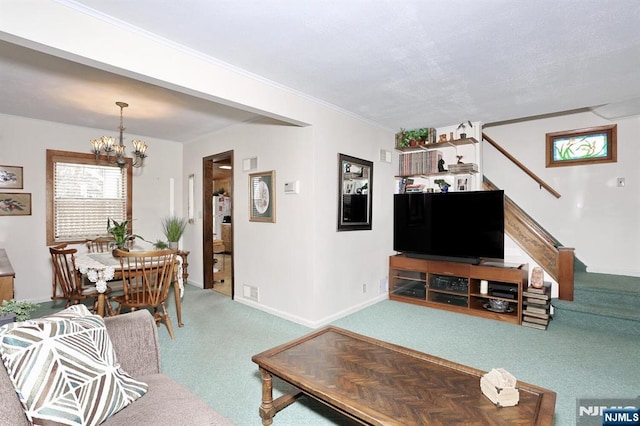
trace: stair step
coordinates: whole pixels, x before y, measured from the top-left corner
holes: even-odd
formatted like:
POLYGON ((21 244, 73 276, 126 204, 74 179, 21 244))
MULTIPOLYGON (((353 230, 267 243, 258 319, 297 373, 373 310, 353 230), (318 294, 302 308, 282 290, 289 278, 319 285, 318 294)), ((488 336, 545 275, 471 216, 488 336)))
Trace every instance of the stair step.
POLYGON ((634 309, 640 311, 640 293, 637 293, 625 291, 594 288, 575 287, 574 292, 574 302, 593 305, 608 306, 614 308, 634 309))
POLYGON ((593 273, 575 273, 574 302, 590 305, 607 306, 617 309, 630 309, 640 311, 640 277, 616 276, 593 273))
POLYGON ((554 298, 551 303, 554 308, 554 320, 561 322, 566 322, 579 327, 584 328, 593 329, 605 332, 615 332, 625 334, 630 334, 640 336, 640 310, 586 303, 562 301, 554 298))
POLYGON ((574 280, 576 286, 606 290, 616 290, 640 293, 640 277, 620 275, 612 275, 596 273, 580 272, 575 271, 574 280))

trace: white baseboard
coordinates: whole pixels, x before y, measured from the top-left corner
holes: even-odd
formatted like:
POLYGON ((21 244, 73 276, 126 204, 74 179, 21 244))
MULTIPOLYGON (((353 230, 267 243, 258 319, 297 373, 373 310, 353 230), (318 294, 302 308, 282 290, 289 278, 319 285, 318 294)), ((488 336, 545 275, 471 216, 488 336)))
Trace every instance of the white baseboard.
POLYGON ((331 315, 316 321, 312 321, 308 319, 286 313, 269 307, 243 297, 237 297, 233 300, 262 311, 304 326, 314 329, 322 327, 344 317, 380 302, 388 299, 388 295, 385 293, 344 310, 331 315))

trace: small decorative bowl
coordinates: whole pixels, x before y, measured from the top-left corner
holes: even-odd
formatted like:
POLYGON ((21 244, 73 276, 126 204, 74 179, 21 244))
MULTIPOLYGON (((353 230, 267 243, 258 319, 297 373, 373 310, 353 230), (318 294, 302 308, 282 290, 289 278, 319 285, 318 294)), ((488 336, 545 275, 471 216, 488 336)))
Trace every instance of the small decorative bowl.
POLYGON ((491 309, 498 311, 507 311, 509 308, 509 303, 508 301, 493 299, 489 299, 489 305, 491 309))

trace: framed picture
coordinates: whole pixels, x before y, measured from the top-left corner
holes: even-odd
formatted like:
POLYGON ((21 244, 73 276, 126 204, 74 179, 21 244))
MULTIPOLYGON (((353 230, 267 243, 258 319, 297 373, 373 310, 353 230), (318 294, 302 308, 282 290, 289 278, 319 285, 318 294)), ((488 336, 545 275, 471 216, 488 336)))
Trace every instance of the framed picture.
POLYGON ((15 166, 6 166, 0 165, 0 189, 23 189, 23 167, 15 166))
POLYGON ((275 188, 275 171, 253 173, 249 175, 249 192, 250 196, 249 205, 250 221, 265 222, 270 222, 275 223, 275 216, 276 200, 274 188, 275 188))
POLYGON ((0 193, 0 216, 12 216, 31 215, 31 193, 0 193))
POLYGON ((455 191, 470 191, 472 186, 472 179, 471 175, 457 175, 455 178, 455 191))
POLYGON ((546 133, 546 167, 555 167, 614 162, 617 162, 617 125, 610 125, 550 133, 546 133))

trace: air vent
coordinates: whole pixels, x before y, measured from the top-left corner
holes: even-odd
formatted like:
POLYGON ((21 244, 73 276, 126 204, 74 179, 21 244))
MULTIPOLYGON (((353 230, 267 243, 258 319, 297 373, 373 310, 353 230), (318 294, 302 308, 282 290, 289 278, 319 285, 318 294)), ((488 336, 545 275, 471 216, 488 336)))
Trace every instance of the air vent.
POLYGON ((381 162, 390 163, 392 162, 392 152, 384 149, 380 149, 380 160, 381 162))
POLYGON ((257 165, 257 157, 251 157, 253 158, 248 158, 243 160, 242 165, 243 163, 243 171, 249 171, 256 170, 258 166, 257 165))
POLYGON ((245 284, 243 287, 243 296, 248 299, 256 301, 256 302, 259 301, 259 290, 257 287, 251 286, 245 284))

